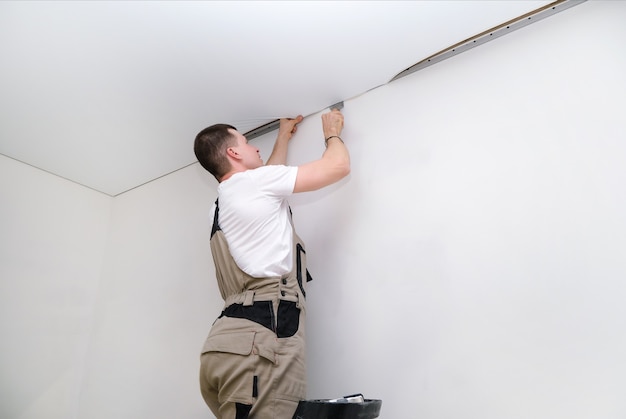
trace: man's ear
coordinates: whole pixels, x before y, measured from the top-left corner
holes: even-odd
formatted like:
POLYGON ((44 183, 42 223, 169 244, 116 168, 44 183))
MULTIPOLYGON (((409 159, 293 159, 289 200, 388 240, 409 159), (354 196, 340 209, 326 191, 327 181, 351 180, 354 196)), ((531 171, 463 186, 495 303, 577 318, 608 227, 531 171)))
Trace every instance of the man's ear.
POLYGON ((227 151, 227 155, 235 159, 240 159, 240 156, 237 150, 236 151, 236 147, 229 147, 225 150, 227 151))

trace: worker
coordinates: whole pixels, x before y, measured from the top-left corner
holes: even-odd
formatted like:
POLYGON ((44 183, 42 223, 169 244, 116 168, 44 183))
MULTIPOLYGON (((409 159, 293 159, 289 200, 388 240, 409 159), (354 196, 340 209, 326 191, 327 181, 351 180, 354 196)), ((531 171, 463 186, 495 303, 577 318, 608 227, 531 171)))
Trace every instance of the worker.
POLYGON ((306 397, 306 367, 305 346, 306 284, 311 278, 306 266, 306 247, 294 230, 291 209, 287 200, 292 194, 316 190, 338 182, 350 173, 349 153, 341 137, 344 123, 343 113, 336 109, 322 114, 322 126, 326 148, 320 158, 299 166, 286 166, 289 143, 303 117, 281 119, 277 137, 267 164, 263 164, 259 150, 232 126, 225 124, 213 125, 201 131, 195 139, 194 150, 200 164, 219 181, 213 212, 210 245, 219 289, 224 302, 224 309, 213 325, 203 346, 200 361, 200 389, 204 399, 217 419, 287 419, 292 417, 300 400, 306 397))

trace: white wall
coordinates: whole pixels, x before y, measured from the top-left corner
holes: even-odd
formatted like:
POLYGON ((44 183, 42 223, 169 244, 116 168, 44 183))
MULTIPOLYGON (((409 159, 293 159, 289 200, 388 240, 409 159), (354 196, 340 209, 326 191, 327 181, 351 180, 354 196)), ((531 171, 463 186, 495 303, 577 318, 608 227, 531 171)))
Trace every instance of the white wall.
MULTIPOLYGON (((306 242, 313 281, 309 288, 309 398, 327 398, 355 392, 383 400, 382 418, 622 418, 626 413, 625 394, 626 298, 626 192, 625 138, 626 56, 620 42, 626 38, 626 2, 590 1, 345 103, 346 126, 343 136, 351 151, 353 170, 350 178, 326 190, 295 196, 291 201, 299 233, 306 242)), ((196 164, 113 199, 109 246, 88 250, 87 268, 102 272, 80 394, 76 416, 59 414, 42 417, 112 418, 210 418, 197 387, 198 352, 211 323, 221 308, 208 245, 208 212, 215 195, 215 181, 196 164)), ((36 317, 30 322, 0 321, 14 356, 39 363, 40 370, 51 377, 56 370, 38 356, 45 356, 52 365, 65 361, 61 343, 74 318, 62 318, 54 328, 39 326, 50 310, 40 304, 58 299, 53 311, 63 306, 63 299, 29 296, 30 288, 5 281, 5 273, 26 278, 30 268, 25 264, 4 268, 4 256, 21 237, 44 237, 49 242, 69 240, 64 225, 39 224, 41 202, 19 194, 47 192, 50 179, 16 167, 10 160, 0 165, 13 178, 20 178, 19 189, 2 179, 3 200, 7 189, 17 204, 2 209, 3 233, 2 300, 1 307, 14 316, 26 307, 36 317), (52 353, 39 349, 46 339, 53 341, 52 353), (7 296, 6 288, 19 290, 14 300, 7 296), (19 219, 20 230, 7 220, 19 219)), ((13 364, 2 350, 2 400, 12 400, 8 417, 23 418, 24 405, 43 406, 54 412, 71 408, 75 379, 63 403, 48 397, 35 404, 37 389, 55 389, 13 364), (5 368, 22 387, 16 387, 6 379, 5 368)), ((319 114, 303 121, 289 153, 295 165, 319 156, 323 149, 319 114)), ((104 240, 95 217, 108 203, 77 210, 92 194, 77 198, 55 188, 49 193, 74 211, 66 217, 91 219, 87 230, 104 240)), ((33 248, 25 241, 12 251, 12 257, 46 262, 51 246, 33 248)), ((49 279, 38 273, 39 283, 62 283, 67 266, 48 265, 49 279)), ((275 133, 255 140, 267 158, 275 133)), ((63 259, 77 249, 56 249, 53 259, 63 259)))
POLYGON ((181 418, 206 417, 207 410, 200 396, 198 384, 199 354, 204 338, 222 303, 215 283, 208 238, 211 224, 207 212, 214 198, 216 183, 212 183, 198 164, 115 198, 113 207, 111 236, 98 304, 98 318, 89 356, 89 369, 80 402, 80 418, 142 418, 146 417, 181 418))
POLYGON ((351 180, 333 193, 292 200, 300 231, 309 246, 313 275, 317 277, 309 294, 311 397, 330 397, 355 391, 384 401, 383 418, 577 418, 625 416, 626 324, 626 192, 626 120, 626 55, 620 41, 626 38, 626 2, 589 2, 372 92, 346 104, 345 138, 353 155, 351 180))
POLYGON ((78 398, 85 370, 85 358, 94 320, 95 301, 101 275, 110 216, 111 198, 0 155, 0 417, 8 419, 60 419, 75 418, 78 398))

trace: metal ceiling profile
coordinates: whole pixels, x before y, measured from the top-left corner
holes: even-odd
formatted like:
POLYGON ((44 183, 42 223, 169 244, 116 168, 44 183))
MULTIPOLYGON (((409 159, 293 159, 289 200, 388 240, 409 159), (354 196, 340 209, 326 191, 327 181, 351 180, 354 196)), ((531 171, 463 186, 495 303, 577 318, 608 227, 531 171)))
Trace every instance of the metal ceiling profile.
MULTIPOLYGON (((585 2, 586 0, 559 0, 499 25, 449 47, 422 60, 399 73, 390 80, 389 83, 409 75, 430 66, 502 36, 551 16, 555 14, 585 2)), ((244 136, 249 140, 271 132, 279 127, 279 121, 278 119, 262 125, 245 133, 244 136)), ((343 102, 338 103, 329 107, 329 108, 343 109, 343 102)))
MULTIPOLYGON (((280 121, 281 120, 277 119, 272 121, 258 127, 243 134, 249 140, 263 135, 279 128, 280 121)), ((328 107, 331 109, 335 109, 342 110, 344 105, 342 101, 328 107)))
POLYGON ((506 22, 458 43, 427 58, 402 71, 389 81, 392 82, 427 67, 490 41, 560 12, 587 1, 588 0, 559 0, 545 6, 506 22))

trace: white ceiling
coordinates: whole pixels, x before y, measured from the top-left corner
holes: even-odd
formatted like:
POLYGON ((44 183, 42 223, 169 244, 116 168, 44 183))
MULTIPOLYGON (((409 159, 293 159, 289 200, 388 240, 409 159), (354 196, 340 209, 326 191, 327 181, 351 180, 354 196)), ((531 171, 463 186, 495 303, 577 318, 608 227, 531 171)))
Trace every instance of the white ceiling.
POLYGON ((305 116, 389 82, 396 74, 427 57, 465 39, 550 3, 546 1, 347 1, 333 2, 311 1, 246 2, 188 1, 82 1, 0 1, 0 153, 96 190, 114 196, 195 162, 192 146, 197 131, 216 122, 233 123, 242 133, 282 116, 301 114, 305 116))

